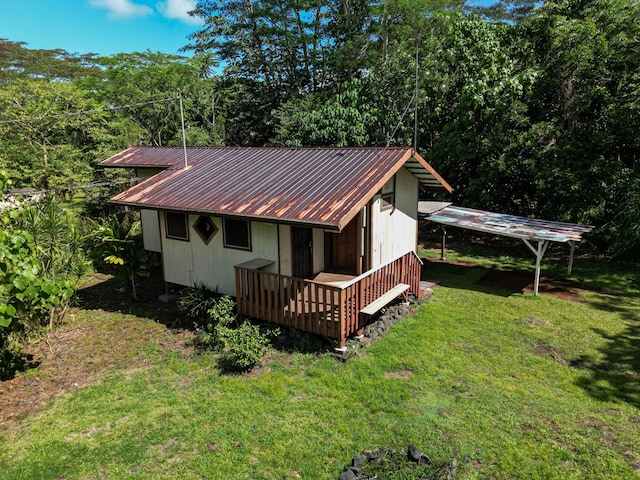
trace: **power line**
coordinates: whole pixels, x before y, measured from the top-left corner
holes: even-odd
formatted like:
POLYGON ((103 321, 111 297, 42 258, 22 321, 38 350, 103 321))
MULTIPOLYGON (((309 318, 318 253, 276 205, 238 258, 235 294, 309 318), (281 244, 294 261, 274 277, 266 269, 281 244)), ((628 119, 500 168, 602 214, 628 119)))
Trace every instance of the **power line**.
POLYGON ((0 124, 4 124, 23 123, 29 121, 35 121, 54 118, 70 117, 105 111, 113 111, 140 106, 158 103, 173 101, 180 98, 176 96, 158 100, 155 100, 120 106, 114 106, 98 109, 66 113, 53 115, 49 115, 8 120, 0 120, 0 124))

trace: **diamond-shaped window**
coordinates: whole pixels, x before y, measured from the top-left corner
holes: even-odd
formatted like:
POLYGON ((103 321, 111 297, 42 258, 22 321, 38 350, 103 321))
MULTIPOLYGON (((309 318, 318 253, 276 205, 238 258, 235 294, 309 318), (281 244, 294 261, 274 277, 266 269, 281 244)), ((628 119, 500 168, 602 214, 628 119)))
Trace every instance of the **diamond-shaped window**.
POLYGON ((208 244, 218 231, 218 229, 209 217, 200 216, 197 220, 193 226, 194 229, 200 237, 205 244, 208 244))

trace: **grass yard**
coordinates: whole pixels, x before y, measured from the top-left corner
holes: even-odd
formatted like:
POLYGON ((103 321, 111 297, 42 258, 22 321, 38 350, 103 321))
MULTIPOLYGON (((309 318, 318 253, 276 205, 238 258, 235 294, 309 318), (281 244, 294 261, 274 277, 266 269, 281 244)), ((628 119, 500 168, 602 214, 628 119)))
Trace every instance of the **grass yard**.
MULTIPOLYGON (((245 375, 220 375, 213 354, 196 354, 189 345, 189 333, 170 329, 144 316, 95 308, 75 310, 73 320, 53 335, 48 345, 41 345, 42 363, 19 379, 26 395, 38 389, 36 384, 61 378, 60 393, 17 418, 0 418, 0 479, 145 479, 168 478, 201 479, 337 479, 354 454, 379 446, 402 448, 413 442, 435 461, 457 460, 457 479, 621 479, 640 478, 640 293, 634 269, 614 269, 578 261, 573 279, 601 293, 582 292, 577 303, 546 296, 537 297, 477 283, 488 272, 482 268, 434 263, 424 274, 440 283, 431 299, 356 357, 343 364, 329 355, 272 350, 264 367, 245 375), (79 363, 96 367, 75 383, 63 366, 48 371, 48 359, 60 354, 72 373, 79 363)), ((485 257, 495 267, 506 265, 496 257, 485 257)), ((408 474, 396 471, 387 478, 408 479, 408 474)), ((0 394, 9 395, 5 384, 0 394)))

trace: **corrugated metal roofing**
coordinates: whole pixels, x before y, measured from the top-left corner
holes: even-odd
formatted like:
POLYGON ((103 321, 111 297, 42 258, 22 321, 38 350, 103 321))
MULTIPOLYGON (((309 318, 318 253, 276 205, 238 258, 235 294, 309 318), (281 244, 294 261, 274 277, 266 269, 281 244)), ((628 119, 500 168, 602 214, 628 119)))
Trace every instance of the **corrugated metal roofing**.
POLYGON ((530 240, 552 241, 557 242, 580 241, 583 234, 590 232, 593 228, 592 226, 528 218, 449 205, 425 215, 427 220, 442 224, 515 238, 530 240))
POLYGON ((184 151, 182 147, 133 147, 102 162, 102 166, 119 167, 168 167, 163 171, 111 199, 115 203, 139 207, 258 218, 265 220, 311 224, 341 230, 401 167, 405 166, 416 175, 424 186, 452 189, 425 161, 410 148, 268 148, 234 147, 188 147, 188 167, 184 169, 184 151))

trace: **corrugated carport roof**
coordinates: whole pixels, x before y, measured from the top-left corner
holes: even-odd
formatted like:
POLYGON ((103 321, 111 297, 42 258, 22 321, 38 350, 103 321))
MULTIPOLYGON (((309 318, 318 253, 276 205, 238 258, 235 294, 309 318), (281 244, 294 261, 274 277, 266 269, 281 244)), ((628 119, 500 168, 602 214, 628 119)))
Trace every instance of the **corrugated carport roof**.
MULTIPOLYGON (((536 264, 534 284, 534 294, 537 295, 540 275, 540 264, 548 246, 549 242, 568 242, 571 248, 569 261, 568 274, 571 274, 575 247, 575 243, 581 241, 583 234, 590 232, 593 228, 592 226, 530 218, 467 208, 455 206, 448 203, 434 202, 419 202, 418 212, 423 214, 425 219, 446 226, 452 226, 503 236, 521 239, 536 256, 536 264)), ((443 242, 442 251, 444 256, 444 244, 445 238, 443 234, 443 242)))
POLYGON ((311 224, 340 231, 403 165, 415 175, 424 187, 439 187, 451 191, 450 187, 430 165, 409 147, 375 148, 262 148, 240 147, 187 147, 188 168, 184 168, 184 149, 180 147, 133 147, 102 162, 101 166, 118 167, 166 167, 165 171, 159 173, 113 198, 112 202, 136 207, 254 218, 269 221, 311 224))
POLYGON ((436 209, 430 208, 434 204, 430 202, 420 202, 419 213, 425 213, 427 220, 442 224, 515 238, 533 240, 547 240, 557 242, 580 241, 583 234, 590 232, 593 228, 592 226, 530 218, 467 208, 455 206, 450 204, 442 204, 441 208, 436 209))

